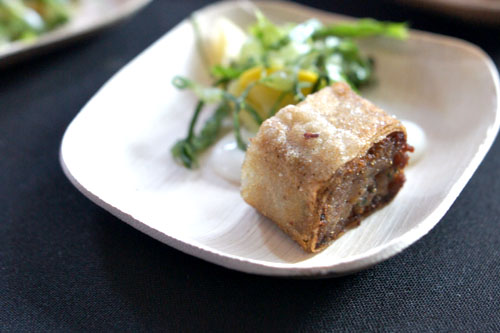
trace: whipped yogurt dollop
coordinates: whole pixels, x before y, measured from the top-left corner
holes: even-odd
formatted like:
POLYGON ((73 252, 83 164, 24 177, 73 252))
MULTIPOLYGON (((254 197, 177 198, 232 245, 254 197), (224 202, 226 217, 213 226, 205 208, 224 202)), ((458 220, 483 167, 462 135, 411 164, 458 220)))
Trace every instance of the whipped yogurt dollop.
POLYGON ((427 147, 427 141, 426 136, 424 130, 420 126, 413 122, 408 120, 401 120, 407 131, 407 140, 410 145, 414 147, 414 152, 410 153, 409 166, 415 165, 423 156, 427 147))

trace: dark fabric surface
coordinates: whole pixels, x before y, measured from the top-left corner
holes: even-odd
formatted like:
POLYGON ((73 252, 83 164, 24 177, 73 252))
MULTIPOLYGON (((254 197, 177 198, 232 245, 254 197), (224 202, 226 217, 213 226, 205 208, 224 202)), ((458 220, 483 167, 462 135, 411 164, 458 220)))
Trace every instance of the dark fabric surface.
MULTIPOLYGON (((429 234, 402 253, 368 270, 346 277, 322 280, 294 280, 260 277, 228 270, 181 253, 142 234, 93 204, 75 189, 64 176, 58 163, 58 149, 64 129, 85 103, 113 74, 145 48, 193 11, 203 5, 204 1, 156 1, 133 18, 97 36, 36 59, 0 71, 0 331, 189 331, 214 329, 234 331, 414 331, 500 332, 500 205, 500 141, 496 142, 477 171, 445 217, 429 234)), ((477 44, 487 51, 498 66, 500 62, 500 29, 482 26, 382 1, 309 1, 310 5, 344 14, 395 20, 409 20, 415 28, 456 36, 477 44)))

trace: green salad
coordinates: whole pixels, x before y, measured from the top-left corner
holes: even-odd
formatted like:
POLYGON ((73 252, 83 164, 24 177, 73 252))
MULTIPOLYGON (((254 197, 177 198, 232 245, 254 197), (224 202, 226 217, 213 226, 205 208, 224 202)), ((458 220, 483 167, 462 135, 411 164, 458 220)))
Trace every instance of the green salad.
POLYGON ((71 7, 75 0, 0 0, 0 45, 10 42, 19 40, 28 41, 33 40, 42 34, 55 28, 68 21, 70 17, 71 7))
MULTIPOLYGON (((247 145, 241 133, 242 126, 251 131, 256 131, 262 122, 273 115, 283 106, 300 102, 309 94, 313 93, 335 82, 343 81, 349 84, 356 91, 373 80, 374 61, 362 53, 356 43, 356 39, 377 36, 381 36, 403 40, 407 38, 408 32, 406 23, 381 22, 371 19, 364 19, 354 22, 325 25, 314 18, 299 24, 276 25, 257 11, 256 22, 249 27, 247 32, 235 32, 238 38, 219 39, 214 43, 204 43, 195 20, 193 23, 199 39, 201 56, 210 64, 210 73, 214 83, 210 86, 203 86, 187 78, 178 76, 173 79, 173 83, 177 88, 192 90, 199 99, 189 126, 186 137, 178 141, 172 148, 172 155, 187 168, 197 167, 199 156, 203 151, 216 142, 227 119, 229 119, 239 148, 245 150, 247 145), (212 114, 203 124, 197 124, 200 114, 205 110, 211 110, 212 114), (234 45, 236 39, 237 49, 236 53, 234 45)), ((227 35, 232 28, 227 22, 221 30, 227 35)), ((239 29, 233 24, 234 29, 239 29)))

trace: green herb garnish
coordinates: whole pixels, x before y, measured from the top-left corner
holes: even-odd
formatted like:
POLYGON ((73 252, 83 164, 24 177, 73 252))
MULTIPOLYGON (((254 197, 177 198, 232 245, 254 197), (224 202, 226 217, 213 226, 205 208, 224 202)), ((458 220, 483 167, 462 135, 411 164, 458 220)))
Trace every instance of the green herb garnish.
MULTIPOLYGON (((228 64, 216 64, 209 69, 214 83, 209 87, 203 86, 183 77, 174 77, 173 84, 180 89, 188 89, 194 92, 199 100, 189 126, 187 137, 177 142, 172 149, 173 156, 185 166, 189 168, 197 167, 199 155, 216 141, 222 130, 224 119, 230 119, 239 149, 245 150, 247 145, 242 137, 241 125, 256 130, 262 121, 272 116, 284 105, 302 101, 308 93, 313 93, 335 82, 347 82, 353 89, 358 90, 373 79, 373 60, 360 52, 354 39, 378 36, 400 39, 408 38, 407 23, 382 22, 371 19, 364 19, 354 22, 335 24, 326 26, 317 20, 312 19, 296 25, 290 24, 279 26, 272 23, 262 13, 256 12, 256 22, 248 28, 248 38, 241 48, 239 55, 228 64), (197 121, 205 106, 210 104, 218 105, 212 115, 196 134, 197 121), (265 90, 265 97, 258 94, 265 90)), ((201 45, 200 30, 193 19, 198 45, 201 45)), ((208 59, 201 46, 202 59, 208 59)))

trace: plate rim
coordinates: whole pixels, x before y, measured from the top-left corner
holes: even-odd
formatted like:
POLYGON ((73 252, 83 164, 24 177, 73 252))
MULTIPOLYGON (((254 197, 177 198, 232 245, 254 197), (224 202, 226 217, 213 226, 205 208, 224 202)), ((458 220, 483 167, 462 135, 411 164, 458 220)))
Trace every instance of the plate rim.
MULTIPOLYGON (((123 211, 102 200, 98 195, 88 190, 73 175, 64 158, 65 143, 75 121, 93 100, 117 76, 133 64, 136 59, 153 47, 168 34, 174 31, 188 21, 184 19, 145 49, 109 79, 93 96, 77 114, 70 123, 64 132, 59 152, 59 159, 64 173, 75 187, 93 202, 133 227, 153 238, 180 251, 218 265, 231 269, 247 273, 270 276, 293 277, 331 277, 345 275, 359 271, 379 263, 397 254, 411 245, 428 233, 444 216, 463 189, 484 158, 494 142, 500 127, 500 82, 498 72, 495 65, 489 56, 479 47, 467 41, 448 36, 415 30, 411 30, 411 38, 447 44, 462 49, 466 52, 473 53, 485 63, 495 88, 496 99, 495 122, 487 129, 485 138, 479 146, 477 151, 464 170, 437 208, 417 225, 394 239, 357 255, 350 256, 343 260, 336 261, 334 265, 298 265, 294 263, 274 263, 233 255, 204 245, 196 241, 192 240, 188 243, 151 227, 123 211)), ((354 18, 290 2, 281 1, 254 1, 260 6, 287 6, 294 10, 306 10, 311 13, 318 12, 325 15, 348 19, 354 18)), ((200 13, 211 10, 220 10, 227 6, 238 5, 234 2, 220 1, 201 8, 194 13, 200 13)))

